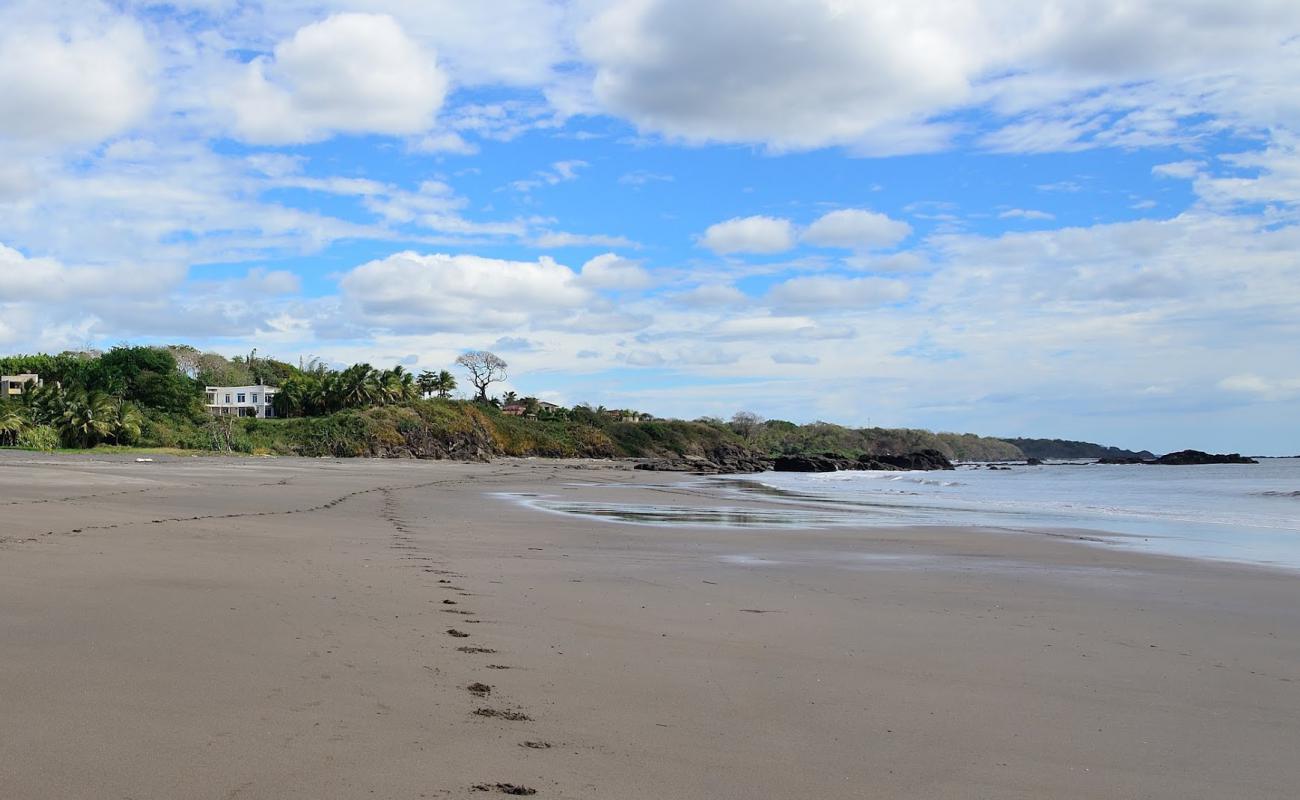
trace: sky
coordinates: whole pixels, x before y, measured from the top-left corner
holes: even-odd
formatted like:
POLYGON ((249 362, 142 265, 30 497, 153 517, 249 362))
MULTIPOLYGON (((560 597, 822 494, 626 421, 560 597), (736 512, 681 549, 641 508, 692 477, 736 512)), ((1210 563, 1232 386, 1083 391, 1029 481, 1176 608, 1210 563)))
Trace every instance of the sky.
POLYGON ((1187 447, 1266 454, 1300 453, 1300 3, 1268 0, 489 0, 180 0, 0 0, 0 353, 184 342, 219 352, 439 370, 467 349, 492 349, 511 364, 507 389, 566 404, 585 402, 684 418, 752 411, 768 418, 1083 439, 1160 452, 1187 447))

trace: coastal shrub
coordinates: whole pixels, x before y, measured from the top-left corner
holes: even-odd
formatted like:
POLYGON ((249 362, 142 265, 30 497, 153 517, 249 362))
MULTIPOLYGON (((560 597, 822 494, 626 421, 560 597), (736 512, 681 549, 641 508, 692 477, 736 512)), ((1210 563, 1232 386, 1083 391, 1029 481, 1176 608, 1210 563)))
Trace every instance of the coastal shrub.
POLYGON ((19 432, 17 440, 17 446, 22 449, 46 452, 50 452, 58 448, 60 441, 59 431, 48 425, 32 425, 19 432))

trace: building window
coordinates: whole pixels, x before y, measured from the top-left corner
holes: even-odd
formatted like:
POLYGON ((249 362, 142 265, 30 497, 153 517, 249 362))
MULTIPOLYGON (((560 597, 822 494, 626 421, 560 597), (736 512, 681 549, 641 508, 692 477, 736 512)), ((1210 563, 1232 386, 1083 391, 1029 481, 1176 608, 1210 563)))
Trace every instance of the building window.
POLYGON ((231 395, 226 393, 225 398, 225 402, 226 404, 230 404, 232 402, 231 395))
POLYGON ((251 400, 252 404, 257 404, 259 401, 259 395, 257 394, 253 394, 251 400))
POLYGON ((246 403, 246 395, 243 393, 239 393, 237 396, 237 402, 241 404, 246 403))

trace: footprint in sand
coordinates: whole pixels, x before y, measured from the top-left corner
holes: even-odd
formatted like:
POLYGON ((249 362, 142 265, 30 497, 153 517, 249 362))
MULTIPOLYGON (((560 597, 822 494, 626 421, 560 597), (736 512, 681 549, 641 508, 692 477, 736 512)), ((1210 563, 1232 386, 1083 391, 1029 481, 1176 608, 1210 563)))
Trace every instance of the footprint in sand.
POLYGON ((504 719, 510 721, 531 721, 532 718, 523 712, 512 710, 502 710, 485 707, 481 707, 473 711, 474 715, 483 717, 504 719))
POLYGON ((460 638, 468 638, 471 634, 452 628, 446 631, 447 634, 453 637, 460 638))
POLYGON ((506 783, 497 783, 493 784, 481 783, 471 787, 473 791, 491 792, 494 791, 509 795, 531 796, 537 793, 535 789, 521 785, 506 783))

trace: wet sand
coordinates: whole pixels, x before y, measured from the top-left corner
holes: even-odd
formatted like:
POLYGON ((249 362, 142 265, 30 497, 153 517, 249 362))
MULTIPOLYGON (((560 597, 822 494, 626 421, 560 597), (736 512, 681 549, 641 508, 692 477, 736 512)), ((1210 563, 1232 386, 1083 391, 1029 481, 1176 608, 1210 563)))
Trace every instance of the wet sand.
MULTIPOLYGON (((62 457, 0 452, 0 798, 485 798, 534 789, 540 798, 1294 798, 1300 783, 1300 582, 1295 573, 1157 557, 1072 542, 1070 536, 934 528, 771 530, 631 525, 539 511, 495 493, 540 494, 577 500, 708 507, 717 502, 706 490, 612 465, 527 460, 481 465, 417 462, 62 457)), ((756 494, 742 503, 760 513, 771 502, 756 494)))

